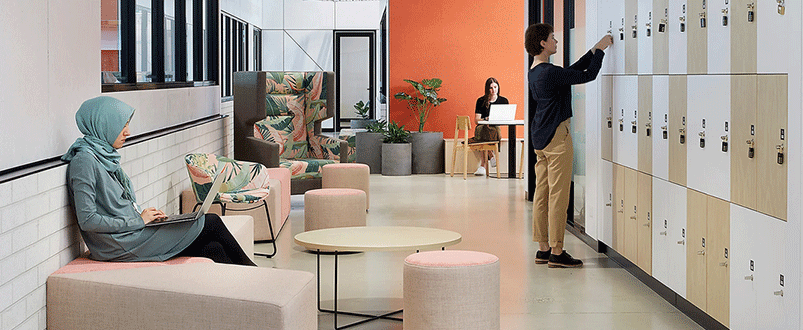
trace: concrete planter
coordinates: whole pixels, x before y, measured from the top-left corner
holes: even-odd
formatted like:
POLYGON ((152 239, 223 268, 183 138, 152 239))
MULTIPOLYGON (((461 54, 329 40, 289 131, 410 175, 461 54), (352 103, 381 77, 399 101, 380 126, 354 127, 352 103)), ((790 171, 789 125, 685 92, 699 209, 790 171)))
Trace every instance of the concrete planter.
POLYGON ((377 174, 382 173, 382 148, 384 136, 382 133, 358 132, 355 138, 355 144, 356 162, 368 165, 370 169, 370 174, 377 174))
POLYGON ((374 119, 358 119, 354 120, 350 120, 350 128, 353 129, 361 128, 365 128, 370 124, 376 122, 376 120, 374 119))
POLYGON ((404 176, 412 174, 412 145, 409 143, 383 143, 382 148, 382 175, 391 176, 404 176))
POLYGON ((444 159, 445 145, 442 132, 412 132, 410 140, 412 147, 412 174, 442 174, 445 170, 445 161, 444 159))

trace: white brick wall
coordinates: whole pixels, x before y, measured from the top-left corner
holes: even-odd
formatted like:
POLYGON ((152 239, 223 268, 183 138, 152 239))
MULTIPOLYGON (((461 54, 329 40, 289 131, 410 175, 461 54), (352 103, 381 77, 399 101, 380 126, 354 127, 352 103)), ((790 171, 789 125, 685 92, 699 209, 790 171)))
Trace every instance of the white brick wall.
MULTIPOLYGON (((46 329, 46 279, 53 272, 75 258, 79 253, 80 236, 74 214, 69 203, 66 186, 66 165, 0 184, 0 329, 46 329)), ((184 154, 195 152, 205 152, 233 156, 232 121, 230 117, 208 123, 120 149, 123 168, 132 179, 138 201, 144 207, 157 207, 169 213, 175 213, 179 211, 180 192, 191 187, 184 161, 184 154)), ((222 114, 232 115, 232 105, 230 101, 221 108, 222 114)))

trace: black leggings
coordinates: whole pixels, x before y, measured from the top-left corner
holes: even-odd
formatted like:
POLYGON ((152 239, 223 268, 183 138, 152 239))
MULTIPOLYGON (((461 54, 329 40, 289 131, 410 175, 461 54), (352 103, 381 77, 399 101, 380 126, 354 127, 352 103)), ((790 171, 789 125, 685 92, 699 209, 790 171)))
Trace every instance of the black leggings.
POLYGON ((252 266, 256 266, 247 255, 223 223, 219 216, 215 214, 206 214, 204 227, 198 237, 186 248, 178 256, 203 257, 211 259, 217 263, 235 264, 252 266))

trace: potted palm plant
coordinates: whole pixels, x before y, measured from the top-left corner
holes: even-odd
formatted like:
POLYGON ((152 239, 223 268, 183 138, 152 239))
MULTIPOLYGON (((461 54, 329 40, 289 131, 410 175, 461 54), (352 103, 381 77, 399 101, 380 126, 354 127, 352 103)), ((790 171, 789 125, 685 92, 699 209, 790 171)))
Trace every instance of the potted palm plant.
POLYGON ((414 132, 411 137, 412 149, 412 172, 416 174, 431 174, 444 173, 445 166, 444 161, 445 144, 443 138, 443 132, 424 132, 423 129, 429 115, 433 109, 447 100, 438 96, 439 91, 443 82, 438 78, 431 79, 423 79, 420 83, 406 78, 404 81, 412 85, 413 89, 412 95, 405 92, 396 93, 394 97, 399 100, 407 101, 408 108, 415 114, 418 122, 418 132, 414 132))
POLYGON ((369 166, 371 174, 377 174, 381 173, 382 163, 382 148, 383 142, 387 128, 387 123, 383 120, 371 122, 365 127, 367 131, 363 132, 357 132, 355 144, 356 162, 365 164, 369 166))
POLYGON ((382 164, 381 171, 382 175, 391 176, 397 176, 410 175, 412 168, 412 147, 409 141, 410 137, 410 133, 404 130, 404 125, 399 126, 397 122, 392 122, 388 127, 385 133, 382 148, 382 164))

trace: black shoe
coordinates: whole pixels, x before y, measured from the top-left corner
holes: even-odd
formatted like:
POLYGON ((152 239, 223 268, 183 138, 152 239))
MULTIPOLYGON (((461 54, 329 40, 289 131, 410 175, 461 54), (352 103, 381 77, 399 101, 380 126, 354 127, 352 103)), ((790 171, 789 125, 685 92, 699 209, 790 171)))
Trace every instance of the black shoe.
POLYGON ((546 251, 542 251, 538 250, 536 253, 535 258, 535 263, 538 264, 545 264, 549 262, 549 258, 551 254, 551 247, 550 249, 546 251))
POLYGON ((561 255, 557 255, 551 254, 549 258, 548 264, 549 268, 570 268, 581 267, 584 263, 580 260, 572 257, 564 250, 561 255))

